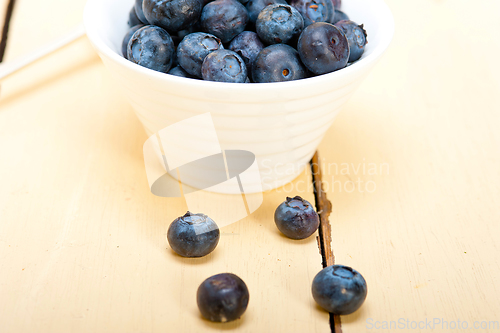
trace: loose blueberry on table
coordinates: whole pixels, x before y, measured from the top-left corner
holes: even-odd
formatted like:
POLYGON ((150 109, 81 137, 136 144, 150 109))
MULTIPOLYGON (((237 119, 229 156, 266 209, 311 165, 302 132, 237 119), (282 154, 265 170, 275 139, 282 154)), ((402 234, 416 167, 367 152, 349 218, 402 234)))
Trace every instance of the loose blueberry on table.
POLYGON ((239 318, 243 315, 247 308, 249 300, 249 292, 247 287, 243 280, 236 275, 231 273, 222 273, 210 277, 203 281, 199 287, 197 293, 197 304, 202 315, 207 319, 214 322, 227 322, 235 320, 239 318))
POLYGON ((283 203, 279 205, 275 212, 274 218, 277 228, 286 236, 293 239, 304 239, 312 235, 319 227, 319 217, 318 215, 310 203, 299 196, 295 196, 294 198, 287 197, 283 203))
POLYGON ((203 214, 193 214, 188 211, 185 215, 174 220, 168 228, 167 239, 172 249, 178 254, 185 257, 202 257, 212 252, 216 247, 219 241, 220 233, 218 226, 211 218, 203 214))
POLYGON ((359 309, 365 300, 367 295, 367 285, 365 280, 361 274, 350 267, 341 265, 332 265, 325 268, 317 274, 313 280, 312 287, 312 294, 314 299, 322 308, 331 313, 339 315, 345 315, 350 314, 359 309))

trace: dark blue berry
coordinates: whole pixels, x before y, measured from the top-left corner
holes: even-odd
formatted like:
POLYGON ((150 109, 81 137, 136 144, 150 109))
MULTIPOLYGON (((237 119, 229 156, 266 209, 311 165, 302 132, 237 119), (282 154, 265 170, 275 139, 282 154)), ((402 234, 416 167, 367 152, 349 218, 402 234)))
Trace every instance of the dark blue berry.
POLYGON ((254 23, 255 23, 257 19, 260 12, 266 7, 272 4, 286 4, 288 3, 284 0, 249 0, 249 1, 246 5, 246 10, 247 8, 249 18, 249 22, 254 23))
POLYGON ((186 72, 182 67, 178 66, 174 67, 167 73, 176 76, 188 78, 194 78, 194 77, 186 72))
POLYGON ((203 0, 143 0, 143 7, 144 15, 150 23, 161 27, 167 30, 176 32, 187 28, 199 19, 203 6, 203 0))
POLYGON ((247 71, 246 66, 243 60, 236 52, 229 50, 221 49, 213 52, 206 56, 202 65, 202 79, 210 81, 223 82, 244 83, 247 78, 247 71))
POLYGON ((142 25, 143 23, 138 17, 135 10, 135 6, 133 6, 130 11, 129 16, 128 25, 129 27, 133 27, 137 25, 142 25))
POLYGON ((304 19, 304 23, 306 27, 313 23, 318 22, 332 22, 334 15, 334 7, 331 0, 291 0, 289 4, 294 7, 300 12, 304 19))
POLYGON ((143 9, 143 0, 135 0, 135 4, 134 6, 136 13, 136 14, 140 21, 144 24, 149 24, 149 23, 144 14, 143 9))
POLYGON ((172 249, 178 254, 185 257, 202 257, 212 252, 216 247, 219 241, 220 233, 218 226, 211 218, 203 214, 193 214, 188 211, 185 215, 174 220, 169 226, 167 234, 167 239, 172 249))
POLYGON ((258 55, 253 64, 252 71, 252 78, 254 82, 259 83, 274 82, 291 81, 305 78, 307 75, 306 69, 301 62, 297 51, 291 46, 284 44, 274 44, 263 49, 258 55))
POLYGON ((361 307, 367 295, 367 285, 365 280, 361 274, 355 270, 347 266, 339 265, 333 265, 325 268, 318 273, 313 280, 312 287, 312 294, 314 299, 322 308, 331 313, 338 315, 346 315, 354 312, 361 307))
POLYGON ((142 66, 158 71, 166 73, 171 67, 173 59, 175 47, 171 37, 166 30, 159 27, 148 25, 150 26, 145 26, 136 31, 130 39, 127 48, 127 58, 131 61, 142 66))
POLYGON ((349 47, 347 39, 344 33, 338 28, 330 23, 318 22, 306 27, 299 38, 298 45, 298 50, 300 58, 306 67, 312 72, 317 75, 328 73, 346 67, 349 57, 349 47))
POLYGON ((122 53, 125 58, 127 58, 127 50, 128 44, 131 38, 135 32, 145 26, 141 23, 138 25, 131 27, 125 36, 122 42, 122 53))
POLYGON ((345 34, 349 44, 350 51, 349 62, 352 62, 360 59, 364 52, 367 41, 367 35, 364 29, 363 25, 359 25, 353 21, 347 20, 343 20, 336 23, 335 26, 339 27, 345 34))
POLYGON ((215 1, 208 3, 203 9, 200 20, 203 31, 217 36, 224 43, 230 42, 233 38, 244 30, 248 20, 248 14, 246 8, 239 2, 235 0, 215 0, 215 1))
POLYGON ((275 212, 274 219, 279 230, 286 236, 293 239, 304 239, 312 235, 319 227, 319 217, 315 210, 310 203, 299 196, 293 198, 287 197, 286 201, 279 205, 275 212))
POLYGON ((243 315, 247 308, 249 300, 249 292, 247 287, 243 280, 236 275, 231 273, 222 273, 210 277, 202 282, 197 291, 197 305, 202 315, 207 319, 214 322, 227 322, 235 320, 239 318, 243 315))
POLYGON ((180 42, 177 48, 177 59, 180 66, 189 74, 199 78, 202 78, 201 69, 204 58, 210 53, 219 49, 223 49, 220 39, 210 34, 200 32, 196 32, 188 35, 180 42))
POLYGON ((261 41, 258 36, 255 32, 248 31, 244 31, 235 37, 231 42, 229 46, 229 49, 237 53, 242 58, 245 63, 247 70, 248 75, 251 75, 252 65, 258 54, 264 47, 263 43, 261 41))
POLYGON ((256 30, 258 35, 263 42, 270 44, 287 43, 293 39, 298 37, 304 28, 304 22, 301 14, 294 8, 292 6, 280 4, 274 4, 266 7, 261 11, 256 22, 256 30))
POLYGON ((332 0, 332 4, 333 3, 335 9, 340 9, 341 7, 341 1, 343 0, 332 0))
POLYGON ((334 24, 338 22, 338 21, 345 20, 349 20, 349 19, 348 15, 343 12, 339 10, 335 9, 335 12, 333 20, 330 23, 334 24))

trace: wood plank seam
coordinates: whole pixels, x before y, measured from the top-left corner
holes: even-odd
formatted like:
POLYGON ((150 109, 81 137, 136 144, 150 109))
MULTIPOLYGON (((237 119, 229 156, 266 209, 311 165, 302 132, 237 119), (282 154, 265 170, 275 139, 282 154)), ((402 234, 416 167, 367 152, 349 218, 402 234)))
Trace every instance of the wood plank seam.
POLYGON ((8 5, 7 8, 4 23, 2 30, 2 33, 0 41, 0 62, 2 62, 4 57, 7 44, 8 35, 10 23, 12 16, 15 3, 15 0, 10 0, 8 5))
MULTIPOLYGON (((335 264, 335 259, 331 245, 332 244, 331 227, 329 220, 329 216, 332 210, 332 205, 323 189, 322 176, 321 168, 319 162, 319 156, 317 150, 310 162, 316 209, 320 218, 319 236, 317 237, 319 249, 322 257, 322 262, 323 268, 335 264)), ((330 313, 330 325, 332 333, 342 333, 341 320, 340 315, 334 315, 330 313)))

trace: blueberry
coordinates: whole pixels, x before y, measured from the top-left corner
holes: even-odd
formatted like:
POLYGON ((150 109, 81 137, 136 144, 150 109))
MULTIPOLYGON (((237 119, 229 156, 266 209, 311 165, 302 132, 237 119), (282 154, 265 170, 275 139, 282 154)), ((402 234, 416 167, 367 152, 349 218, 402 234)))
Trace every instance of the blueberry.
POLYGON ((298 37, 304 27, 304 21, 301 14, 296 9, 291 6, 282 4, 274 4, 266 7, 260 12, 256 22, 256 30, 258 35, 262 41, 268 44, 288 43, 290 41, 294 38, 298 37))
POLYGON ((134 6, 136 13, 137 16, 140 21, 145 24, 149 24, 149 23, 144 14, 143 9, 143 0, 135 0, 135 4, 134 6))
POLYGON ((340 9, 341 7, 341 1, 343 0, 332 0, 332 4, 333 3, 335 9, 340 9))
POLYGON ((298 45, 298 50, 300 58, 306 67, 313 73, 318 75, 328 73, 346 67, 349 57, 349 48, 348 41, 344 33, 338 28, 331 24, 323 22, 318 22, 306 27, 299 38, 298 45))
POLYGON ((219 241, 220 233, 217 224, 207 216, 203 214, 193 214, 188 211, 185 215, 174 220, 170 225, 167 234, 168 241, 172 249, 178 254, 185 257, 201 257, 207 255, 215 249, 219 241))
POLYGON ((313 23, 318 22, 332 22, 334 15, 334 7, 331 0, 290 0, 290 4, 298 10, 302 14, 304 21, 306 27, 313 23))
POLYGON ((224 44, 230 41, 237 35, 243 31, 248 21, 248 14, 246 8, 241 3, 236 0, 216 0, 209 3, 204 7, 200 18, 202 29, 206 32, 214 35, 221 39, 224 44))
POLYGON ((251 76, 252 65, 259 52, 265 47, 255 32, 245 31, 234 37, 229 46, 229 49, 237 53, 242 58, 245 63, 247 69, 247 73, 251 76))
POLYGON ((243 315, 247 308, 249 300, 249 292, 247 287, 243 280, 236 275, 231 273, 222 273, 210 277, 202 282, 197 291, 197 305, 202 315, 207 319, 214 322, 227 322, 235 320, 239 318, 243 315))
POLYGON ((275 222, 279 230, 288 237, 294 239, 304 239, 312 235, 319 227, 319 217, 318 215, 310 203, 299 196, 293 198, 287 197, 286 201, 285 201, 277 207, 274 217, 275 222))
POLYGON ((143 7, 144 15, 150 23, 161 27, 167 30, 176 32, 187 28, 199 19, 203 6, 203 0, 144 0, 143 7))
POLYGON ((213 35, 201 32, 197 32, 188 35, 181 41, 177 48, 177 58, 180 66, 189 74, 199 78, 202 77, 201 69, 204 58, 210 53, 219 49, 223 49, 220 39, 213 35))
POLYGON ((354 312, 361 307, 367 295, 367 285, 365 280, 361 274, 355 270, 347 266, 339 265, 333 265, 325 268, 318 273, 313 280, 312 287, 312 294, 314 299, 322 308, 331 313, 339 315, 346 315, 354 312))
POLYGON ((236 52, 229 50, 221 49, 213 52, 206 56, 202 65, 202 79, 210 81, 223 82, 244 83, 247 78, 247 71, 246 66, 243 60, 236 52))
POLYGON ((288 3, 284 0, 248 0, 250 1, 246 4, 246 8, 248 12, 249 20, 251 23, 255 23, 257 19, 259 14, 263 9, 269 5, 274 4, 286 4, 288 3))
POLYGON ((345 34, 349 44, 350 51, 349 62, 355 61, 361 58, 361 57, 364 52, 365 48, 364 48, 367 43, 367 34, 363 26, 349 20, 343 20, 336 23, 335 26, 339 27, 345 34))
POLYGON ((133 62, 147 68, 166 73, 171 67, 175 49, 173 41, 167 31, 159 27, 148 25, 150 26, 145 26, 136 31, 130 39, 127 48, 127 58, 133 62))
POLYGON ((173 68, 167 73, 176 76, 188 78, 194 78, 194 77, 186 72, 182 67, 178 66, 177 66, 173 68))
POLYGON ((298 54, 296 50, 290 46, 285 44, 274 44, 263 49, 258 55, 253 64, 252 71, 252 80, 257 83, 276 82, 289 81, 302 79, 307 77, 306 69, 301 62, 298 54))
POLYGON ((338 22, 338 21, 345 20, 349 20, 349 19, 348 15, 343 12, 339 10, 335 9, 335 13, 333 19, 330 23, 334 24, 338 22))
POLYGON ((135 6, 133 6, 130 11, 129 16, 128 25, 129 27, 133 27, 137 25, 142 25, 143 23, 138 17, 135 10, 135 6))
POLYGON ((141 28, 145 26, 141 23, 138 25, 131 27, 125 36, 122 42, 122 53, 125 58, 127 58, 127 47, 130 40, 134 33, 141 28))

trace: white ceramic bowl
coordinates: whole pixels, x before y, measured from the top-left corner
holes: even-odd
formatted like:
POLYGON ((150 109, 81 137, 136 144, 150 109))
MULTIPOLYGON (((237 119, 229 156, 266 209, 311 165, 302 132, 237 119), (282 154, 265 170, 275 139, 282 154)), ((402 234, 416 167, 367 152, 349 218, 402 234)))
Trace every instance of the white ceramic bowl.
MULTIPOLYGON (((127 23, 129 11, 135 0, 88 0, 85 10, 84 19, 87 34, 106 66, 123 89, 148 135, 152 134, 183 119, 210 112, 214 123, 220 145, 223 150, 246 150, 255 154, 261 177, 261 183, 247 184, 246 193, 272 189, 283 185, 294 179, 308 163, 327 130, 332 124, 339 111, 382 55, 389 45, 394 33, 394 24, 391 12, 383 0, 344 0, 342 9, 356 22, 364 24, 368 34, 368 42, 363 58, 348 67, 332 73, 302 80, 278 83, 250 84, 222 83, 182 78, 153 71, 130 62, 121 56, 121 42, 128 29, 127 23)), ((170 143, 188 151, 200 149, 198 143, 203 142, 203 137, 196 137, 196 129, 184 137, 170 143)))

